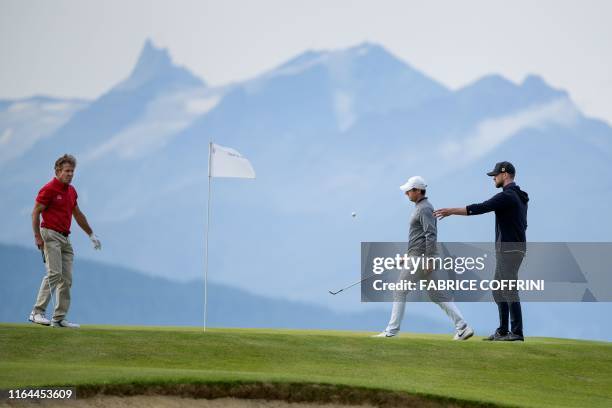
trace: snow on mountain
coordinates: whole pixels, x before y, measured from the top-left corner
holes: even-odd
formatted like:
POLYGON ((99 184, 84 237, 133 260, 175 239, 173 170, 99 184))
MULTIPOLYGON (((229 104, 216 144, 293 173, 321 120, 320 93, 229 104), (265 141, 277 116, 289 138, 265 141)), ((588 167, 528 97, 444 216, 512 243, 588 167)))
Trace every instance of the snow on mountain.
MULTIPOLYGON (((544 128, 556 125, 566 127, 572 127, 576 125, 580 114, 573 103, 568 98, 559 98, 543 104, 531 105, 522 110, 498 117, 488 118, 478 122, 461 138, 449 138, 441 144, 437 159, 445 161, 454 161, 454 165, 466 164, 489 153, 504 142, 521 131, 528 128, 544 128)), ((450 167, 446 171, 454 169, 450 167)))
POLYGON ((197 118, 215 107, 218 103, 221 97, 218 93, 204 88, 198 88, 161 95, 148 103, 145 110, 138 121, 122 130, 107 140, 87 151, 83 156, 85 163, 97 159, 104 155, 113 154, 122 159, 137 159, 148 155, 157 150, 162 149, 170 142, 171 138, 187 127, 197 118))
POLYGON ((244 84, 243 89, 249 95, 256 96, 260 92, 270 92, 277 88, 289 99, 288 103, 299 104, 301 98, 313 96, 309 90, 315 91, 323 85, 325 107, 331 107, 335 117, 338 130, 343 133, 352 126, 360 115, 371 113, 383 113, 399 109, 406 109, 449 93, 445 87, 394 56, 379 45, 366 43, 343 50, 325 51, 308 51, 272 70, 244 84), (294 84, 299 77, 299 88, 289 90, 288 85, 294 84), (310 85, 310 81, 317 82, 310 85))
POLYGON ((36 142, 49 136, 64 124, 78 111, 86 107, 88 102, 83 100, 42 97, 34 97, 18 100, 5 100, 0 102, 0 165, 18 157, 32 147, 36 142))

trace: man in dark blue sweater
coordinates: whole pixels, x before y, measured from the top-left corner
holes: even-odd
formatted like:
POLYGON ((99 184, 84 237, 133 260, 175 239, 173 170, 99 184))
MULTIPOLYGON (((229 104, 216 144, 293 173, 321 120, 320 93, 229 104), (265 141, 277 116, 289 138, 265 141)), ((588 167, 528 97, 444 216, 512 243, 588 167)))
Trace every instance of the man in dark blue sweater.
MULTIPOLYGON (((496 164, 494 170, 486 174, 492 177, 496 187, 504 190, 488 200, 481 203, 458 208, 444 208, 434 211, 434 215, 440 219, 450 215, 477 215, 495 211, 496 261, 495 279, 508 279, 513 280, 518 278, 518 272, 526 251, 527 212, 529 197, 514 181, 516 172, 514 167, 510 162, 504 161, 496 164)), ((500 324, 496 331, 484 340, 497 341, 524 341, 522 315, 520 302, 517 290, 494 291, 493 295, 498 307, 500 324), (510 316, 510 332, 508 329, 510 316)))

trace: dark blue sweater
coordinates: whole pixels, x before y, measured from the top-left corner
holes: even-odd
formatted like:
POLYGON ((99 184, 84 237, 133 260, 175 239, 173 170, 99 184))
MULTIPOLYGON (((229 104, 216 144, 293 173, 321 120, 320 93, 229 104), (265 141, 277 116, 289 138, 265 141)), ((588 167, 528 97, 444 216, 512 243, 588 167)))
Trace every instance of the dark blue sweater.
POLYGON ((482 214, 493 211, 495 212, 495 230, 496 242, 526 242, 527 216, 528 203, 529 199, 528 194, 520 189, 515 183, 511 183, 503 187, 503 191, 495 195, 490 199, 479 204, 473 204, 466 207, 467 215, 475 215, 482 214))

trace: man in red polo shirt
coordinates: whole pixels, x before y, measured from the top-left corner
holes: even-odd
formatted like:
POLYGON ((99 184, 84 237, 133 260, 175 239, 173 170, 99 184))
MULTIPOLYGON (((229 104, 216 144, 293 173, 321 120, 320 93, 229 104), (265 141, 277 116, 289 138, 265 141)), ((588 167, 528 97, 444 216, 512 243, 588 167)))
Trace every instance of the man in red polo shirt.
POLYGON ((32 226, 37 247, 43 251, 46 263, 47 275, 43 278, 34 307, 30 315, 29 320, 34 323, 55 327, 78 328, 78 324, 67 322, 66 317, 70 304, 70 290, 72 282, 72 266, 74 253, 69 238, 71 222, 73 215, 78 225, 88 234, 96 250, 101 250, 101 244, 89 225, 85 216, 80 210, 77 204, 77 193, 74 187, 70 185, 73 178, 76 165, 76 160, 73 156, 65 154, 55 162, 55 177, 39 191, 32 214, 32 226), (57 302, 50 322, 45 316, 45 311, 51 297, 51 288, 55 288, 57 302), (42 223, 39 222, 42 214, 42 223))

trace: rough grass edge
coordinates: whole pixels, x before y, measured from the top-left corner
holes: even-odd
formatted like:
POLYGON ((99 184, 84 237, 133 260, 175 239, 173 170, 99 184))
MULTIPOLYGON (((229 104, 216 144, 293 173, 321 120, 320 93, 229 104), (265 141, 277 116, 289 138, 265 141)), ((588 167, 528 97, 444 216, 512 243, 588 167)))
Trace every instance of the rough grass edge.
POLYGON ((440 407, 455 408, 464 407, 497 408, 514 406, 453 398, 430 394, 411 393, 372 388, 316 383, 234 381, 236 382, 191 382, 187 383, 157 382, 133 382, 121 384, 83 384, 76 387, 78 398, 89 398, 97 396, 176 396, 185 398, 208 399, 228 398, 270 400, 280 400, 288 402, 330 403, 345 405, 361 405, 368 404, 380 407, 422 407, 429 408, 440 407))

